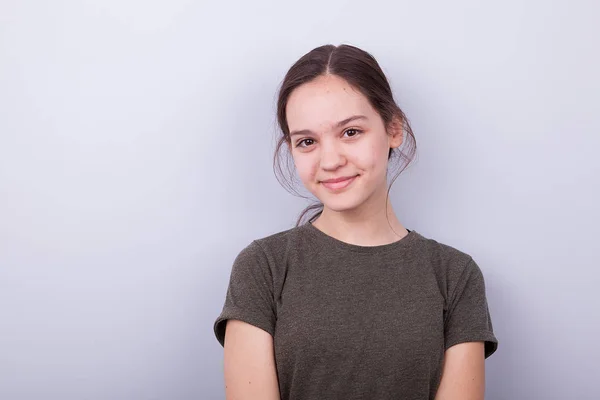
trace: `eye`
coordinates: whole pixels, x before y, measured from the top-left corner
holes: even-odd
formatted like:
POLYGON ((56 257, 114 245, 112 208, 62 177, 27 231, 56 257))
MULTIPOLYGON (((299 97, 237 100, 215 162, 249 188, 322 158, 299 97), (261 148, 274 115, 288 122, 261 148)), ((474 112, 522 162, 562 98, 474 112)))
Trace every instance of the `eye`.
POLYGON ((296 147, 301 147, 305 148, 310 146, 314 144, 314 140, 309 138, 305 138, 307 139, 303 139, 297 142, 296 147))
POLYGON ((344 135, 347 135, 347 137, 353 137, 363 132, 359 130, 354 128, 351 128, 344 131, 344 135))

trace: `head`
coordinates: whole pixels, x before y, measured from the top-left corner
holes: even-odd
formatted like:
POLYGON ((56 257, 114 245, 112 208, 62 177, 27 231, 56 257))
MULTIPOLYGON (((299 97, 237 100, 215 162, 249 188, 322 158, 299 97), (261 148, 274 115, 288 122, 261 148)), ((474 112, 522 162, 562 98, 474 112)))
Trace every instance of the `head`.
POLYGON ((391 162, 398 158, 401 167, 394 178, 407 166, 415 152, 415 139, 407 119, 394 100, 389 83, 377 62, 369 53, 349 45, 334 46, 326 45, 314 49, 299 59, 288 71, 280 88, 277 113, 281 134, 275 156, 277 178, 283 177, 280 160, 281 150, 289 152, 298 176, 306 189, 319 200, 318 204, 305 210, 298 223, 309 209, 317 209, 311 219, 319 215, 323 208, 338 212, 352 212, 368 207, 384 207, 389 198, 388 173, 391 162), (400 146, 404 143, 409 152, 400 152, 400 146))

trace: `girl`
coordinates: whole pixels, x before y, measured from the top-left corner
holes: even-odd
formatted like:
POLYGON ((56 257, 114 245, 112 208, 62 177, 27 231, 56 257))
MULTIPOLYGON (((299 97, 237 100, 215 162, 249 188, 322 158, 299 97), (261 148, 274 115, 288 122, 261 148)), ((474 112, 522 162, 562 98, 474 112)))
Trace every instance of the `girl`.
POLYGON ((369 53, 350 45, 325 45, 312 50, 297 61, 288 72, 280 88, 277 115, 282 134, 276 153, 276 162, 281 150, 289 150, 299 177, 305 187, 320 201, 317 212, 295 228, 253 241, 235 259, 222 312, 213 325, 216 337, 224 348, 224 369, 227 400, 419 399, 456 400, 484 399, 484 360, 498 348, 489 313, 481 270, 470 255, 405 228, 396 216, 388 197, 388 167, 394 159, 407 166, 415 152, 414 136, 405 115, 395 103, 389 83, 376 60, 369 53))

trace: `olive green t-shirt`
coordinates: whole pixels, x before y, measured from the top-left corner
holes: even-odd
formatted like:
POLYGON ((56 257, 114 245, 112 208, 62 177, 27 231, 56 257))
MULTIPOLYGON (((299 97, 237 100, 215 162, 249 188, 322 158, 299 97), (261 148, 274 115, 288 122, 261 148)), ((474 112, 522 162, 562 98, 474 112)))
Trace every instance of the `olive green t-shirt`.
POLYGON ((444 350, 461 342, 484 341, 486 358, 496 351, 498 342, 494 334, 486 298, 484 280, 481 270, 471 256, 452 247, 425 237, 413 230, 397 242, 376 246, 359 246, 340 241, 324 233, 310 223, 254 241, 241 251, 234 262, 222 312, 214 322, 214 333, 223 346, 227 319, 241 320, 260 328, 273 336, 276 366, 281 400, 433 399, 440 382, 444 350))

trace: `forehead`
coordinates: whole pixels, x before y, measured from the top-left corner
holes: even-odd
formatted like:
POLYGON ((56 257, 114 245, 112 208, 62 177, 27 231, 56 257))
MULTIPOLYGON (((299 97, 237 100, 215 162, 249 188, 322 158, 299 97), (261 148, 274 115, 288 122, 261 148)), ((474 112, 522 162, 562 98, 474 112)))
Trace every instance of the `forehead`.
POLYGON ((371 120, 375 111, 365 96, 343 79, 334 75, 328 75, 319 77, 296 88, 290 96, 286 109, 287 120, 290 131, 298 129, 321 129, 329 127, 336 123, 353 115, 365 115, 371 120))

